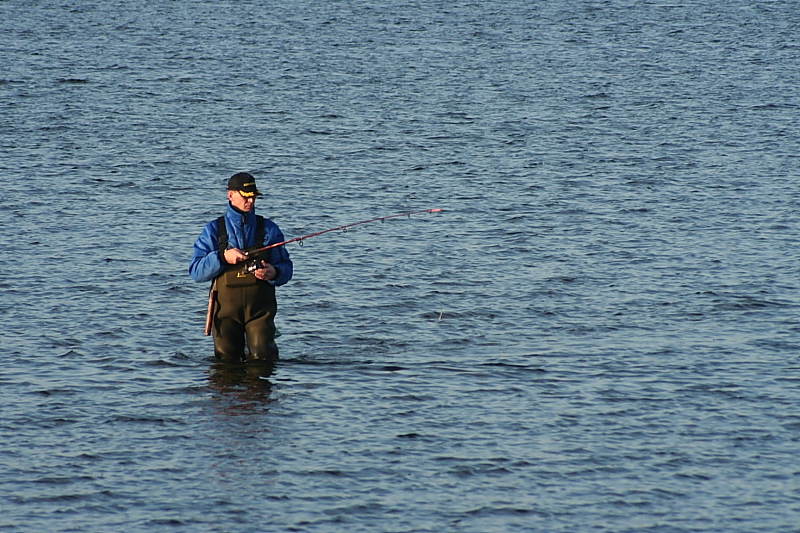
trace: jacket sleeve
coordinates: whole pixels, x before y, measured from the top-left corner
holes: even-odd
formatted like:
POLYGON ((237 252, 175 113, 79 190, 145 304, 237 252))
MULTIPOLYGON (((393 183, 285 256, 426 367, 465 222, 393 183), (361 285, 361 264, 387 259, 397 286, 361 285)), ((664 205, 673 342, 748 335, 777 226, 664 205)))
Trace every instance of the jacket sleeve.
MULTIPOLYGON (((278 277, 270 281, 273 285, 278 286, 284 285, 291 280, 293 273, 293 265, 285 246, 280 246, 270 250, 269 261, 278 271, 278 277)), ((272 224, 269 229, 268 240, 265 238, 265 244, 272 244, 285 241, 285 237, 277 225, 272 224)))
POLYGON ((197 239, 194 245, 193 256, 189 266, 189 274, 195 281, 200 282, 209 281, 215 278, 223 272, 225 268, 219 256, 218 250, 217 227, 217 221, 213 220, 207 224, 203 231, 197 239))

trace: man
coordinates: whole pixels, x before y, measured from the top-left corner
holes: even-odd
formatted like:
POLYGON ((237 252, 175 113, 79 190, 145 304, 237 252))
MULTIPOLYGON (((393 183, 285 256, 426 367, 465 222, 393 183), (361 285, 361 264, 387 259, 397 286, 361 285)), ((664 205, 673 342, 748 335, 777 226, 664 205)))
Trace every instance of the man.
POLYGON ((200 282, 212 280, 212 333, 216 358, 228 361, 258 361, 273 363, 278 357, 278 348, 274 341, 275 333, 274 317, 277 310, 275 287, 286 284, 293 276, 293 265, 284 246, 275 247, 253 256, 247 254, 246 249, 255 249, 285 241, 284 236, 275 222, 255 214, 255 200, 263 194, 257 190, 254 177, 245 171, 234 175, 228 180, 227 191, 228 205, 225 215, 208 223, 194 244, 194 253, 188 270, 194 280, 200 282))

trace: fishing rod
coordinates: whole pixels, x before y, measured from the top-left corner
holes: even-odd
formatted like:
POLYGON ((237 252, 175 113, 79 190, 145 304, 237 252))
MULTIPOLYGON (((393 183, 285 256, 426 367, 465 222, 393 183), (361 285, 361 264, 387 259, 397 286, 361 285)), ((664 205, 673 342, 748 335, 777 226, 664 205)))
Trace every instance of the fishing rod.
MULTIPOLYGON (((262 247, 254 250, 245 251, 244 253, 250 257, 245 266, 245 271, 251 273, 260 268, 261 268, 261 261, 256 257, 259 253, 267 250, 294 242, 298 242, 302 246, 302 241, 309 238, 338 230, 342 230, 346 231, 347 228, 354 226, 378 221, 382 222, 387 219, 405 216, 409 217, 415 214, 440 212, 441 209, 436 208, 380 217, 348 224, 298 237, 262 247)), ((208 336, 211 332, 216 294, 216 291, 210 289, 209 296, 204 335, 208 336)))
POLYGON ((298 242, 302 247, 302 241, 308 238, 339 230, 345 230, 348 228, 354 226, 378 221, 382 222, 387 219, 406 216, 409 217, 414 214, 427 213, 434 213, 442 210, 437 208, 391 215, 380 217, 348 224, 298 237, 293 238, 282 242, 276 243, 246 252, 247 255, 256 255, 266 250, 288 244, 294 242, 298 242))

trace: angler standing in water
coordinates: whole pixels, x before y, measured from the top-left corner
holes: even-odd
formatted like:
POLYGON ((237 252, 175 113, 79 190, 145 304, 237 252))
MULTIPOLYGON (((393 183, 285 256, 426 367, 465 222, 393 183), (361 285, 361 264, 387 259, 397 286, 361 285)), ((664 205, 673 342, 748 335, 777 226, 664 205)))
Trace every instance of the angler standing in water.
POLYGON ((255 213, 255 200, 263 194, 257 190, 254 177, 246 172, 234 174, 229 180, 227 187, 228 207, 224 215, 208 223, 194 244, 194 253, 189 268, 190 276, 197 282, 212 281, 207 328, 213 336, 215 354, 218 359, 234 362, 247 361, 273 363, 278 359, 278 349, 275 340, 274 316, 277 310, 275 287, 283 285, 293 277, 293 264, 284 246, 280 245, 248 254, 248 250, 252 251, 285 241, 282 232, 274 222, 255 213))

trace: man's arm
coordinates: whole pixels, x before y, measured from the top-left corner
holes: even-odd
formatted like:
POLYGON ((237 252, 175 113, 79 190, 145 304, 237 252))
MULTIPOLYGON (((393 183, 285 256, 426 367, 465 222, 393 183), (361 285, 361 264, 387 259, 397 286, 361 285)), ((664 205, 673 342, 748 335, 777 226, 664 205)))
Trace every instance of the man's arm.
POLYGON ((195 281, 200 282, 209 281, 215 278, 224 270, 225 266, 222 261, 218 252, 217 231, 217 223, 215 219, 214 221, 208 223, 194 244, 193 256, 189 266, 189 274, 195 281))

